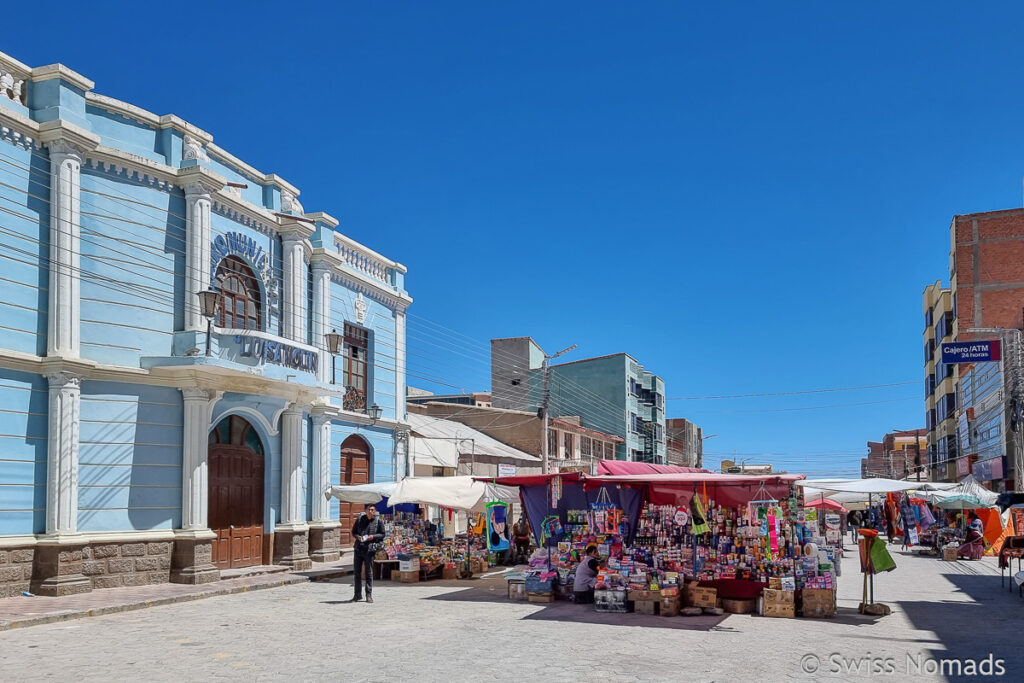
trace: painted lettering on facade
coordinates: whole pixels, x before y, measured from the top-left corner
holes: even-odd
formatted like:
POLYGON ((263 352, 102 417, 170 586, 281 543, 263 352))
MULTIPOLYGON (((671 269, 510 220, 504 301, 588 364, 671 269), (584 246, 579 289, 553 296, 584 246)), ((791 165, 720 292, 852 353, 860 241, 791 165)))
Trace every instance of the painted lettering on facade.
POLYGON ((279 342, 241 335, 235 335, 234 340, 239 346, 239 355, 243 357, 251 357, 290 368, 313 373, 318 372, 319 357, 318 353, 295 347, 279 342))

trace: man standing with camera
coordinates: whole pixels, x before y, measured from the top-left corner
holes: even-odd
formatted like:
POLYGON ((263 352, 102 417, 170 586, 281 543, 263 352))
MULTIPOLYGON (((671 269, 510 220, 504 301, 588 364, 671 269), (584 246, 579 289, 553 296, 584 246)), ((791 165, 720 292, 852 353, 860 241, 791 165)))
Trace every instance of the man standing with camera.
POLYGON ((351 602, 362 601, 364 572, 365 574, 365 594, 367 603, 373 603, 372 589, 373 560, 377 551, 382 549, 385 536, 385 528, 383 522, 377 515, 377 508, 372 504, 366 504, 364 513, 357 519, 352 529, 352 536, 354 540, 354 595, 351 602))

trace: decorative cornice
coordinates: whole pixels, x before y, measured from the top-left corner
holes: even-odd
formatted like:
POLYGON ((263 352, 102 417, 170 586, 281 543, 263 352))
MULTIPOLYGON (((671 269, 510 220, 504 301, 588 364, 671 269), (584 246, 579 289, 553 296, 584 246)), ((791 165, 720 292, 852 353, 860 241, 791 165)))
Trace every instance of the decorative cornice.
POLYGON ((86 103, 156 129, 173 129, 185 134, 193 135, 205 144, 212 142, 213 136, 207 132, 173 114, 159 116, 140 107, 111 97, 88 91, 86 95, 86 103))
POLYGON ((169 167, 166 172, 161 170, 142 170, 116 162, 96 158, 97 153, 93 152, 85 159, 85 165, 94 169, 98 172, 116 176, 121 179, 143 183, 164 191, 172 191, 175 185, 174 174, 169 167))
POLYGON ((223 216, 263 234, 273 237, 277 234, 277 227, 275 222, 271 219, 264 217, 244 200, 239 200, 223 190, 213 197, 213 211, 219 215, 223 216))
POLYGON ((40 141, 48 146, 52 144, 63 144, 72 146, 78 149, 83 156, 98 147, 100 143, 100 137, 80 127, 62 120, 58 119, 39 124, 39 133, 40 141))
POLYGON ((65 81, 86 92, 90 91, 95 87, 95 83, 91 80, 59 63, 54 64, 33 68, 30 77, 33 82, 40 82, 53 79, 59 79, 65 81))
POLYGON ((323 211, 316 212, 305 214, 306 218, 310 219, 318 223, 322 223, 332 228, 332 229, 336 227, 341 223, 338 219, 323 211))
POLYGON ((187 194, 210 194, 223 189, 227 181, 221 176, 201 166, 191 166, 178 169, 177 174, 178 182, 184 189, 187 194))
POLYGON ((4 125, 0 125, 0 140, 5 140, 18 147, 27 151, 34 149, 41 149, 42 145, 39 140, 16 129, 4 125))

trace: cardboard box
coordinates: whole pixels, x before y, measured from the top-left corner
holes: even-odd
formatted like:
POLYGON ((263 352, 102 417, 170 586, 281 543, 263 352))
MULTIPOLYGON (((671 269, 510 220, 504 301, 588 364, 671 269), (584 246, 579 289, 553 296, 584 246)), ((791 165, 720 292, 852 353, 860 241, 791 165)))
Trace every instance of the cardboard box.
POLYGON ((954 562, 958 560, 958 548, 954 547, 944 547, 943 550, 943 560, 946 561, 954 561, 954 562))
POLYGON ((659 600, 661 597, 661 591, 641 590, 630 590, 628 593, 628 600, 637 601, 642 601, 659 600))
POLYGON ((442 570, 442 579, 450 580, 451 579, 459 579, 459 569, 456 567, 444 567, 442 570))
POLYGON ((415 583, 419 582, 419 571, 400 571, 399 574, 400 575, 399 579, 400 583, 415 583))
POLYGON ((681 606, 680 601, 678 596, 671 596, 667 597, 663 596, 660 602, 660 614, 663 616, 678 616, 681 606))
POLYGON ((717 590, 713 588, 705 588, 694 585, 693 587, 688 587, 686 595, 686 602, 687 606, 702 607, 717 607, 717 590))
POLYGON ((390 576, 390 580, 394 582, 399 582, 401 578, 401 572, 398 570, 392 570, 390 576))
POLYGON ((420 567, 420 559, 418 556, 408 560, 399 560, 399 571, 406 572, 419 571, 420 567))
POLYGON ((528 601, 532 603, 550 603, 554 601, 554 596, 550 594, 543 595, 530 594, 528 597, 528 601))
POLYGON ((659 614, 660 601, 656 600, 641 600, 634 602, 634 612, 640 614, 655 615, 659 614))
POLYGON ((765 603, 784 603, 795 604, 795 592, 778 589, 766 589, 763 590, 763 596, 765 603))
POLYGON ((830 618, 836 616, 836 599, 835 590, 831 589, 804 589, 802 592, 802 608, 801 612, 804 617, 819 618, 830 618))
POLYGON ((755 600, 751 599, 722 599, 722 607, 727 613, 736 614, 748 614, 754 611, 755 605, 755 600))
POLYGON ((766 617, 789 618, 795 618, 795 603, 777 602, 769 602, 765 601, 763 604, 762 614, 766 617))

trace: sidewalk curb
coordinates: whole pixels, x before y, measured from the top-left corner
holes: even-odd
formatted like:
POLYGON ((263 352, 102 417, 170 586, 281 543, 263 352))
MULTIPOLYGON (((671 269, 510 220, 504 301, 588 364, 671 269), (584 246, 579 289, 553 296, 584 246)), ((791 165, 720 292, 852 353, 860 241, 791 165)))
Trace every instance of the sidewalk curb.
POLYGON ((278 580, 261 582, 248 585, 213 588, 193 593, 152 600, 146 600, 85 610, 71 610, 15 620, 0 620, 0 632, 20 628, 116 613, 132 611, 219 596, 279 587, 308 582, 309 578, 290 575, 278 580))

